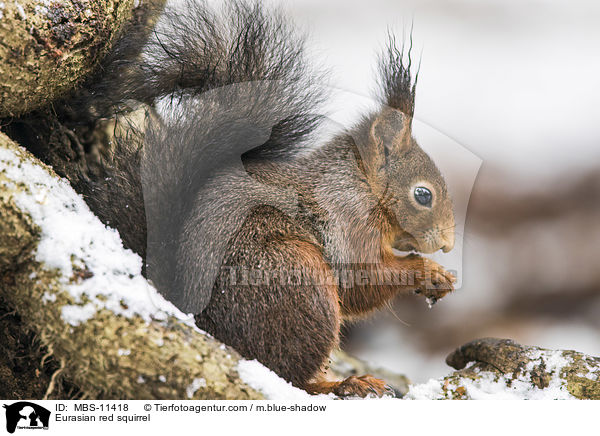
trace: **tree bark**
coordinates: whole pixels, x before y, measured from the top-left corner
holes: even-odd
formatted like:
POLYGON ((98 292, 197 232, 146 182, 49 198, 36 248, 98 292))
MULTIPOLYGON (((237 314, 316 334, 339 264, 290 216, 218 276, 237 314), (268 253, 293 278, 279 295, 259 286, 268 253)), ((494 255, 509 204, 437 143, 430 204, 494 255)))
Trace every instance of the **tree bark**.
MULTIPOLYGON (((47 167, 0 132, 0 297, 16 310, 26 327, 34 332, 59 363, 60 376, 77 386, 83 397, 114 399, 257 399, 263 396, 241 380, 236 368, 241 358, 236 351, 220 343, 179 318, 175 312, 149 319, 135 312, 126 315, 111 310, 110 298, 115 298, 109 289, 94 296, 74 297, 75 290, 93 277, 77 253, 71 253, 73 275, 67 277, 62 269, 46 265, 37 258, 36 250, 43 238, 47 236, 40 223, 23 205, 47 202, 51 196, 60 194, 65 208, 72 207, 78 196, 47 167), (94 308, 88 319, 74 324, 65 317, 66 309, 81 309, 94 308), (32 179, 33 169, 40 169, 57 181, 56 185, 46 186, 32 179), (73 198, 65 197, 65 189, 71 193, 73 198)), ((147 291, 156 293, 153 297, 158 301, 161 297, 148 285, 147 291)), ((49 394, 58 378, 54 377, 48 388, 49 394)), ((71 227, 76 231, 82 226, 74 222, 71 227)), ((122 300, 112 303, 124 305, 122 300)), ((111 230, 106 229, 107 238, 111 230)))
POLYGON ((478 399, 482 398, 539 399, 600 399, 600 358, 569 350, 551 350, 533 346, 525 346, 508 339, 485 338, 472 341, 458 348, 447 357, 446 363, 458 370, 440 380, 432 380, 422 385, 412 386, 407 397, 413 399, 478 399))
POLYGON ((531 384, 539 389, 545 389, 550 385, 552 378, 557 377, 561 380, 570 394, 579 399, 600 399, 600 358, 586 355, 572 350, 550 350, 538 347, 521 345, 508 339, 484 338, 472 341, 455 350, 446 359, 447 364, 458 370, 451 376, 477 378, 477 371, 484 371, 516 378, 522 375, 528 378, 531 384), (563 360, 564 364, 554 369, 551 360, 555 360, 557 356, 563 360), (471 366, 466 366, 471 362, 475 363, 471 366))
POLYGON ((134 0, 102 0, 83 2, 76 0, 46 3, 35 0, 1 1, 0 16, 0 82, 0 117, 18 116, 51 103, 73 88, 90 73, 111 46, 122 27, 132 16, 138 2, 134 0))

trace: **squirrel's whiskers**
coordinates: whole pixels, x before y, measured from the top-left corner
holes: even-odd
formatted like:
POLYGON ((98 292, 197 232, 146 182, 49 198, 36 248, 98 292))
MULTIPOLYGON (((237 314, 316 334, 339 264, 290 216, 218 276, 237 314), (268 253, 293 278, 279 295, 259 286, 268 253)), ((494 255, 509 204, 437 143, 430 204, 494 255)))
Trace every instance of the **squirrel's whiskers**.
MULTIPOLYGON (((305 38, 279 10, 269 11, 259 3, 231 0, 216 11, 205 2, 188 0, 162 11, 155 27, 132 26, 120 40, 95 77, 64 105, 65 119, 79 117, 84 123, 98 123, 119 113, 129 122, 114 124, 113 144, 107 147, 108 156, 94 171, 64 172, 100 219, 118 229, 125 246, 143 256, 146 274, 164 296, 185 312, 196 313, 196 325, 233 347, 247 359, 256 359, 296 386, 315 392, 333 392, 340 395, 384 394, 385 384, 367 375, 333 383, 325 381, 321 370, 338 342, 341 322, 362 317, 384 306, 394 313, 390 302, 397 294, 416 294, 435 302, 451 290, 454 278, 438 264, 420 255, 396 256, 391 248, 428 252, 453 248, 455 227, 452 203, 440 171, 411 135, 417 77, 411 70, 412 37, 407 51, 397 45, 392 33, 379 61, 380 108, 318 147, 306 147, 324 118, 316 114, 327 97, 316 86, 324 76, 311 67, 304 54, 305 38), (278 280, 252 282, 231 276, 244 271, 278 272, 278 280)), ((68 155, 52 150, 45 156, 54 163, 68 155)))

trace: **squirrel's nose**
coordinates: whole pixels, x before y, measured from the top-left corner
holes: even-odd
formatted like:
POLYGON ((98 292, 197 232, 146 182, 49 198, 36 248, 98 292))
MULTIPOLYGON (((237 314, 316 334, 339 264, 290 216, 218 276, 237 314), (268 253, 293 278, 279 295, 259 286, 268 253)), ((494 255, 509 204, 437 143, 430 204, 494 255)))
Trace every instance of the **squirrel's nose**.
POLYGON ((446 253, 452 250, 454 246, 455 238, 453 230, 452 232, 444 232, 443 236, 442 237, 444 244, 442 247, 442 252, 446 253))

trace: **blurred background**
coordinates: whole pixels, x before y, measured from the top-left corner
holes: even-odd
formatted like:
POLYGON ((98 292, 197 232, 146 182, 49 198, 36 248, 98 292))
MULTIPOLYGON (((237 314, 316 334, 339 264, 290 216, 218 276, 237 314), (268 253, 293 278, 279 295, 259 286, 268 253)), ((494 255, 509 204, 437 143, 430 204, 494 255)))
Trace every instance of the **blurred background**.
POLYGON ((510 338, 525 344, 577 350, 600 357, 600 25, 600 3, 590 0, 561 1, 505 0, 384 0, 360 1, 338 0, 297 0, 285 2, 274 0, 311 32, 310 49, 316 62, 332 70, 330 86, 336 89, 336 97, 329 108, 332 121, 347 126, 369 107, 375 86, 377 52, 384 46, 387 28, 407 35, 413 25, 414 53, 422 58, 416 102, 415 137, 434 158, 446 176, 456 200, 459 236, 454 253, 434 258, 447 267, 458 267, 461 288, 429 309, 423 300, 412 297, 397 298, 392 307, 346 329, 344 349, 370 362, 404 374, 417 383, 449 372, 443 358, 453 349, 474 338, 489 336, 510 338))

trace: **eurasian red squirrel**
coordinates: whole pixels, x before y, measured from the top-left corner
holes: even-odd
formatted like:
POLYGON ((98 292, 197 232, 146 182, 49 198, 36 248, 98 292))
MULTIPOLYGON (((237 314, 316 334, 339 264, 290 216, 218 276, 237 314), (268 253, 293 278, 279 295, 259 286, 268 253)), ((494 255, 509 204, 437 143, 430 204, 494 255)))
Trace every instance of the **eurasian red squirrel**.
POLYGON ((321 75, 310 68, 304 53, 304 38, 279 11, 266 11, 259 3, 230 0, 218 11, 201 2, 188 1, 162 11, 156 27, 132 30, 123 36, 99 74, 63 107, 66 112, 99 120, 121 111, 130 124, 121 123, 108 159, 92 172, 63 171, 102 220, 118 229, 125 244, 144 258, 146 273, 162 294, 186 312, 195 313, 197 325, 249 358, 256 358, 288 381, 311 392, 333 392, 339 395, 383 394, 385 384, 367 375, 336 382, 326 381, 325 370, 331 350, 338 345, 341 324, 379 308, 399 293, 418 293, 437 300, 452 289, 455 278, 436 263, 417 254, 452 250, 454 242, 453 206, 441 173, 411 135, 416 79, 410 72, 410 50, 397 49, 393 36, 380 59, 380 108, 364 116, 361 122, 319 145, 315 133, 323 118, 316 110, 327 96, 317 88, 321 75), (148 108, 143 123, 133 123, 130 110, 143 104, 148 108), (399 256, 393 249, 414 253, 399 256))

